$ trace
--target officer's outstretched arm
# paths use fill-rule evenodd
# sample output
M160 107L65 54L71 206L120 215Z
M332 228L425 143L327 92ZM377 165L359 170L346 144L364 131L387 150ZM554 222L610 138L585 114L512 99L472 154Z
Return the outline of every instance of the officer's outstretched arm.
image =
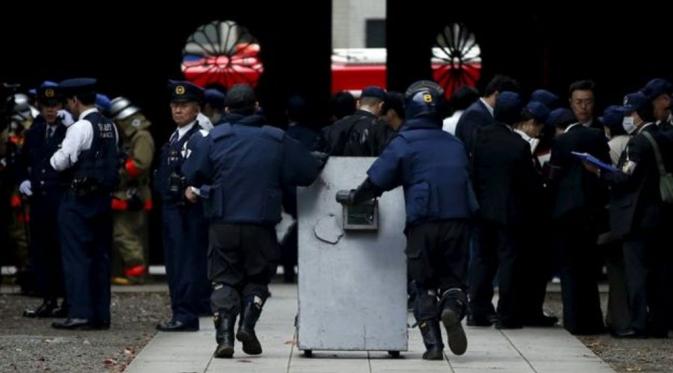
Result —
M368 178L355 190L341 190L337 192L336 198L337 202L347 205L356 205L380 196L384 191L384 190L376 185Z

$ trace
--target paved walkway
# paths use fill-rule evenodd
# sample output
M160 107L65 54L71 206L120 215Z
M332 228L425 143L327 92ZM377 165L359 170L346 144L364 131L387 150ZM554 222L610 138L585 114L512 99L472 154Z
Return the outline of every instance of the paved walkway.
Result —
M264 352L261 356L246 356L237 343L234 359L212 359L215 346L212 318L201 318L201 331L194 333L158 333L133 361L127 371L131 373L176 372L254 372L258 373L275 372L311 372L316 373L339 372L353 373L380 372L415 373L454 372L458 373L499 372L525 373L590 372L594 373L613 372L611 368L574 337L561 328L545 329L527 328L519 330L500 331L493 328L467 328L469 347L464 356L452 356L447 347L444 361L425 361L420 358L424 349L418 329L409 330L409 352L403 352L401 359L391 359L385 352L314 352L313 358L307 358L294 346L294 319L296 311L296 285L273 284L271 288L273 296L268 301L257 328Z

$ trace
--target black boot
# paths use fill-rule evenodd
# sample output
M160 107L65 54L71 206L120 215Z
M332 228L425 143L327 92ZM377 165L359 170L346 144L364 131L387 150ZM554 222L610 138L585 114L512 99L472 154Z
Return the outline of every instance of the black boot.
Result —
M419 322L419 328L421 332L426 350L422 357L424 360L443 360L443 344L438 320L434 319L427 320Z
M45 299L42 304L35 309L26 309L23 313L23 317L34 318L42 318L57 317L53 315L53 311L58 308L58 304L57 304L56 300L50 299Z
M466 352L468 341L461 322L464 316L466 309L466 303L467 299L465 294L460 288L454 288L445 291L442 295L440 304L441 314L441 319L447 333L448 343L450 350L457 355L461 355Z
M232 358L234 351L234 335L235 315L232 315L223 313L215 316L215 323L217 347L214 356L217 358Z
M260 298L255 297L253 301L249 301L245 303L239 324L239 328L236 335L236 339L242 342L244 353L251 355L258 355L262 353L262 348L260 343L256 336L254 328L262 310L263 302Z

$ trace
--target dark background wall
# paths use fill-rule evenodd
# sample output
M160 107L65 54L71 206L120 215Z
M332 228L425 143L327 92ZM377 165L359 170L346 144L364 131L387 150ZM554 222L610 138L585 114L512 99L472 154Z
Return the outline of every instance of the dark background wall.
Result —
M152 128L157 144L163 143L172 129L167 103L166 80L180 78L181 52L187 37L201 25L214 20L231 19L249 28L260 42L264 72L258 88L261 103L271 122L280 125L284 123L284 106L288 95L299 93L309 97L315 123L323 124L328 115L328 102L330 91L331 1L222 1L216 4L194 3L148 12L110 3L91 3L77 12L92 11L92 16L82 16L58 6L35 3L15 4L11 11L3 11L0 26L0 81L17 82L32 88L45 79L57 80L78 76L92 76L99 79L101 91L112 97L123 94L142 107L154 124ZM673 39L668 14L639 2L640 9L585 10L580 16L575 6L559 7L551 10L533 7L518 9L491 6L483 2L474 7L461 7L450 1L387 1L386 41L388 49L388 87L402 92L413 80L430 77L430 50L436 34L449 22L463 22L474 32L481 47L483 68L481 85L496 73L508 74L520 80L527 91L542 87L551 89L564 96L570 81L592 77L599 86L599 106L620 102L624 93L637 89L652 77L673 77L673 62L670 54ZM160 260L157 217L153 216L153 261Z

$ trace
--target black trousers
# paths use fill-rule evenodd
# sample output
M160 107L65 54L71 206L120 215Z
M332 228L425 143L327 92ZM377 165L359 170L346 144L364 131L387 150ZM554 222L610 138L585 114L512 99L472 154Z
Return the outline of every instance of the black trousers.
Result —
M433 319L438 317L437 296L449 289L458 288L465 291L468 256L468 248L469 244L468 225L464 220L447 220L436 222L429 222L410 227L406 230L407 242L406 252L409 278L415 284L416 298L414 309L414 315L418 321Z
M45 299L54 300L65 295L65 287L63 275L63 267L59 234L59 228L58 211L62 196L61 191L38 191L31 199L30 229L31 237L30 248L31 260L35 275L39 295Z
M601 333L604 329L598 286L598 276L600 272L601 260L601 254L597 246L597 235L591 215L585 211L578 211L566 215L556 220L555 225L557 229L555 236L558 242L562 291L563 309L563 323L565 328L573 334L594 334Z
M244 224L211 223L209 233L208 268L208 276L214 287L211 297L211 309L214 314L225 313L232 315L236 315L240 313L243 303L253 301L256 296L263 302L269 297L268 285L275 272L280 253L274 227Z
M199 315L207 314L211 288L206 275L207 267L206 253L208 249L207 237L208 233L207 222L203 216L203 210L197 205L182 207L165 203L162 210L164 255L171 301L172 319L188 323L198 322Z
M519 259L522 243L522 234L520 228L510 227L490 221L480 221L477 228L478 244L475 249L470 276L470 309L473 317L484 318L488 315L494 313L492 299L494 294L493 285L497 272L498 275L499 298L497 308L498 317L504 323L520 323L517 306L519 287L516 277L519 269Z
M77 197L67 192L63 198L59 208L58 218L60 231L63 268L69 312L68 316L72 318L83 318L102 323L110 322L110 256L112 236L112 213L110 207L111 202L109 196L97 195L82 197Z
M543 306L546 294L546 288L552 274L552 262L553 254L550 221L548 225L542 224L532 224L525 234L521 234L520 268L518 280L520 290L518 298L519 302L519 314L523 320L536 318L543 315Z
M623 245L624 262L629 308L631 315L631 328L638 332L645 333L655 336L663 336L667 334L670 315L667 311L668 305L668 270L670 266L670 255L666 253L665 236L659 231L636 231L626 238Z

